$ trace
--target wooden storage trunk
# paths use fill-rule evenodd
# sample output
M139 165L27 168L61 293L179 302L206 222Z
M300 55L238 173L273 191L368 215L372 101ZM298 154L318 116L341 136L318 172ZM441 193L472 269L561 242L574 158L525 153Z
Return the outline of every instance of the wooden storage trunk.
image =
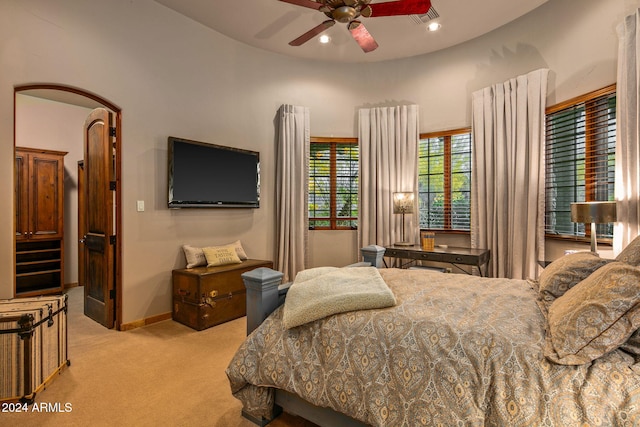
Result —
M173 319L196 330L202 330L221 323L241 317L246 315L246 290L241 275L243 273L261 267L272 268L273 264L271 261L248 259L239 264L234 264L216 267L201 267L173 270L172 274L173 286Z
M33 402L36 393L43 389L70 363L67 354L67 295L0 300L0 401L12 402L17 401L29 403Z

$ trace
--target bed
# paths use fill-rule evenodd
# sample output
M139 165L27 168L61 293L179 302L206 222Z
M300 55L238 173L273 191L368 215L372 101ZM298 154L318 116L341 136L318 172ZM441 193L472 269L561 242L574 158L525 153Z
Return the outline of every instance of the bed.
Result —
M264 268L246 274L249 334L226 369L233 395L243 402L243 416L265 426L278 412L281 406L320 425L426 426L640 426L640 267L640 240L634 241L614 260L604 260L590 253L566 255L545 268L538 281L488 278L423 270L356 268L376 271L393 295L395 304L382 308L345 311L293 326L287 321L287 303L281 304L286 288L278 283L279 273ZM311 274L322 277L323 269L311 269ZM379 265L380 253L370 264ZM289 292L297 286L298 276Z

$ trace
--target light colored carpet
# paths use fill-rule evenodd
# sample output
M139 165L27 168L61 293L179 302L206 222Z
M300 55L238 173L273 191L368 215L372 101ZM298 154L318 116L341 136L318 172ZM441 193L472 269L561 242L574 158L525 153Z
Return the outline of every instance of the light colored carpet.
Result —
M250 427L255 425L240 416L241 403L233 397L224 370L246 334L246 319L242 318L199 332L171 320L124 332L108 330L83 315L83 288L74 288L69 291L68 334L68 352L71 363L48 387L36 396L35 407L41 407L41 403L58 404L64 410L66 404L70 404L71 412L35 412L32 405L27 413L0 413L0 424L18 426L183 426ZM285 415L269 425L275 426L314 426L306 421Z

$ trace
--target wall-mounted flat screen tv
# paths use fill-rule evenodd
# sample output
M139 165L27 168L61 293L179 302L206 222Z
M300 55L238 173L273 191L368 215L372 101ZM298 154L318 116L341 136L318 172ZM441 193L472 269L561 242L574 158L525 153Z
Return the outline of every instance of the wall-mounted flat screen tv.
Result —
M192 207L200 208L209 207L229 207L258 208L260 192L260 164L258 152L230 147L194 141L169 136L168 141L168 207L173 208L181 208Z

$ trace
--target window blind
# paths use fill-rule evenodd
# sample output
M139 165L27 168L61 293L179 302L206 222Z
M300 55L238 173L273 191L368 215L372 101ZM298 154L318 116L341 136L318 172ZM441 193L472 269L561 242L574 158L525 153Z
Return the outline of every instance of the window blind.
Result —
M311 229L353 229L357 227L358 205L358 164L359 148L356 139L312 138L310 146L309 173L309 225Z
M573 103L550 109L546 118L546 189L545 230L548 235L569 236L585 236L590 233L590 227L571 221L570 206L572 202L599 201L614 201L616 120L616 105L615 88L587 95ZM612 238L613 224L602 224L597 227L598 237Z

